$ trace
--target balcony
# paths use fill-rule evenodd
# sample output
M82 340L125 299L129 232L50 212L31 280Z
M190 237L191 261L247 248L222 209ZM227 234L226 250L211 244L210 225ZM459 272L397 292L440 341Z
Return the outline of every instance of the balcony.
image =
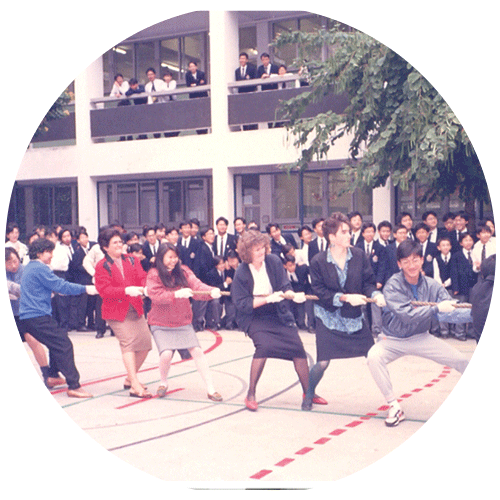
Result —
M196 87L196 92L207 92L207 97L188 98L194 90L183 87L169 91L157 92L152 95L158 100L153 104L134 104L137 99L146 99L150 94L144 93L122 98L108 97L91 99L90 119L91 137L96 142L113 141L125 138L139 138L158 137L211 131L211 85ZM248 81L228 83L227 99L228 111L227 124L231 131L245 130L249 124L264 124L281 121L277 112L280 102L290 99L308 90L308 86L298 86L299 77L295 75L266 79L253 79L250 86L256 89L250 92L241 91L242 87L249 87ZM50 130L44 135L32 141L38 145L51 145L58 141L62 144L75 142L75 115L73 113L63 119L51 122ZM308 106L303 116L308 117L330 110L341 114L348 104L348 96L331 94L322 101ZM279 87L271 90L262 90L262 86L275 85Z

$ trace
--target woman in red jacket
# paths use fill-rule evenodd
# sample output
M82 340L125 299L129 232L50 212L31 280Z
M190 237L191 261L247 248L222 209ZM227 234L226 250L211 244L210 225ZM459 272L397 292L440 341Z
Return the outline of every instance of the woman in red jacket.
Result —
M95 285L103 301L102 306L102 318L107 321L115 335L119 341L123 360L127 373L127 377L124 383L124 389L130 389L130 396L142 398L152 397L151 393L147 391L145 386L139 382L137 375L150 350L152 349L151 334L144 316L142 297L147 276L138 259L130 255L122 253L123 242L120 231L108 228L99 233L98 242L106 256L97 264L95 275Z
M157 252L154 266L149 272L147 278L147 291L152 304L151 310L148 314L148 322L151 328L152 334L160 354L159 368L160 372L160 385L157 390L157 396L162 397L166 396L168 386L167 379L173 353L177 349L188 349L207 388L207 397L213 401L222 401L222 397L214 388L211 375L207 361L201 348L192 324L193 316L190 300L191 296L196 300L209 300L221 297L219 288L209 286L200 281L187 266L180 264L178 247L170 243L162 243ZM207 293L194 296L193 291L201 291Z

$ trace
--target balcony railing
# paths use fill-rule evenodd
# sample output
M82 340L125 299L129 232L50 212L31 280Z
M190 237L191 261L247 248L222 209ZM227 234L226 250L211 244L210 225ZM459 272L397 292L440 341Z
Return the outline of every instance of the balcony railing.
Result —
M167 136L189 131L206 132L211 128L211 110L210 85L203 85L195 89L184 87L162 92L137 94L127 97L103 97L91 99L90 121L91 125L91 136L95 141L114 140L121 138L140 138ZM231 130L247 130L249 125L261 123L270 123L283 120L277 113L280 103L308 90L298 75L283 76L228 83L228 125ZM73 112L69 117L51 122L50 131L33 141L41 145L48 142L75 140L75 116ZM331 110L341 114L349 103L346 95L329 94L320 102L309 105L305 110L304 117L312 117L319 113ZM154 104L137 104L138 100L146 100L151 95L157 100ZM205 92L207 97L189 98L189 94ZM278 87L268 90L262 90L270 85Z

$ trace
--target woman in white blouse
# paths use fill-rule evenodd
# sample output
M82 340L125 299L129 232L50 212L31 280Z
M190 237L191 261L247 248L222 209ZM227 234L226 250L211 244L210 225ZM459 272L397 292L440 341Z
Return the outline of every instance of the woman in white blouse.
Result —
M250 411L257 411L256 386L268 358L292 360L304 393L308 386L308 365L305 351L288 301L305 302L305 293L294 293L280 258L270 253L270 241L267 235L254 230L248 230L239 237L237 252L243 263L237 267L231 290L231 297L237 311L237 321L239 326L253 341L255 349L250 372L250 381L245 404Z

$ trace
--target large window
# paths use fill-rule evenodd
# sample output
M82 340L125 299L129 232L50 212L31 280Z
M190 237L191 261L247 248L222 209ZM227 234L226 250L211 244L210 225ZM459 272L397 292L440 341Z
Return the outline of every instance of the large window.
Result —
M181 85L185 83L185 75L189 61L196 61L199 68L209 75L208 46L208 39L206 32L178 37L131 43L120 43L104 54L104 87L106 94L111 90L115 73L121 73L127 81L134 77L142 84L147 83L146 71L149 67L153 67L157 73L158 78L162 78L167 69L171 71L176 81Z
M143 225L154 225L159 222L177 226L182 220L194 218L199 219L202 226L211 223L211 178L196 178L194 179L167 179L143 181L109 182L99 184L98 190L101 195L99 200L100 226L116 221L121 223L129 230L142 231Z

